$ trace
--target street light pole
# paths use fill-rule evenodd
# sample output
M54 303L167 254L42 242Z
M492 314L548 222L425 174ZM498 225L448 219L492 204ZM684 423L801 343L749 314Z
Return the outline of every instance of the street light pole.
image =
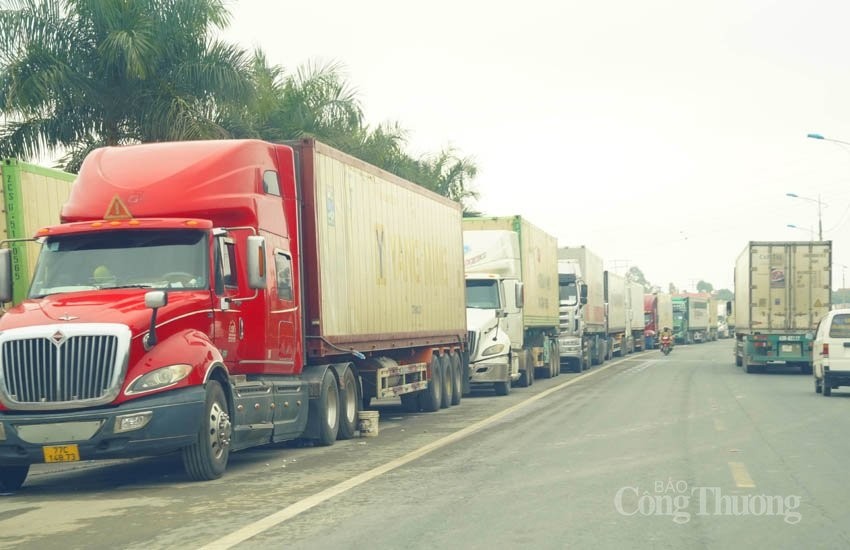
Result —
M786 193L786 196L803 200L811 201L812 202L816 202L818 207L818 240L821 241L823 240L822 226L822 209L823 203L821 200L821 196L819 193L817 199L801 196L795 193Z

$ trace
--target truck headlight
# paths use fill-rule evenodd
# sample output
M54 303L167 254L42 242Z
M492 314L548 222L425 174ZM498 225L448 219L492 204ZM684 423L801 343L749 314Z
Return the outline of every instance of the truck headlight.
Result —
M495 344L488 347L482 352L482 356L490 356L502 353L505 348L505 344Z
M149 373L142 375L131 383L125 393L127 395L143 393L159 389L173 385L187 377L193 368L187 364L175 364L155 370Z

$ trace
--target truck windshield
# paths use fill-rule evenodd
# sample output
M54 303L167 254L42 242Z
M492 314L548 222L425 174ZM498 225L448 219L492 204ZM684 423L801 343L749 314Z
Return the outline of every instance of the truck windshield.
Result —
M494 280L466 280L466 304L467 308L482 309L500 309L501 306L499 294L498 281Z
M578 303L578 295L576 282L560 282L559 287L559 299L562 304L569 305L574 305Z
M208 248L205 232L194 230L128 230L54 236L47 238L42 247L29 295L32 299L58 293L111 288L150 288L195 289L208 288L209 273Z

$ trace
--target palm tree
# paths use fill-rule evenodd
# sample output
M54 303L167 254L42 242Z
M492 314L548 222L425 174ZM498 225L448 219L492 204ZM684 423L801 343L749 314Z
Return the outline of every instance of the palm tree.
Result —
M227 26L229 14L220 0L4 0L0 12L0 111L8 122L0 131L0 155L28 159L64 150L64 169L75 172L86 153L95 147L140 142L228 137L228 131L216 122L220 111L232 104L243 102L252 97L249 60L241 49L209 37L214 28Z

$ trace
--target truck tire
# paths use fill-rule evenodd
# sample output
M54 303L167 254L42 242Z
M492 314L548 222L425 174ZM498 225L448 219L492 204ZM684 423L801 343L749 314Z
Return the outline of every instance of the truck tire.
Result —
M504 396L509 395L511 387L511 381L505 381L503 382L498 382L494 383L494 391L497 396Z
M17 491L23 484L28 474L31 465L13 465L11 466L0 466L0 492L10 492Z
M550 341L550 351L549 355L550 359L549 363L553 378L560 375L560 361L558 345L556 341Z
M533 384L534 378L534 372L535 368L533 367L530 354L527 350L524 350L519 354L521 374L518 385L521 387L529 387Z
M459 405L462 399L463 389L463 371L464 371L460 354L456 352L451 352L449 355L450 362L452 366L453 396L450 404L454 406Z
M448 356L444 353L439 356L440 370L442 375L440 408L449 408L453 397L453 376L451 364Z
M824 376L822 384L822 395L826 397L832 396L831 395L832 391L832 387L827 377L825 376Z
M339 432L340 406L340 398L336 378L329 368L324 374L321 385L319 398L312 403L308 414L314 414L318 415L319 436L313 441L320 446L328 446L333 444L336 440Z
M420 408L420 402L419 398L421 392L414 392L410 393L400 395L401 403L402 407L405 412L412 413L419 412Z
M814 380L815 390L816 394L820 394L823 392L823 388L821 379L815 377Z
M206 397L205 414L201 422L195 443L182 449L182 458L185 471L192 480L199 481L205 481L219 478L225 471L229 457L232 428L225 395L220 383L215 380L209 380L206 385Z
M430 366L431 377L428 383L428 387L419 393L420 408L426 412L434 412L440 409L442 389L442 379L440 362L438 356L434 354L431 359Z
M357 381L352 369L348 367L343 375L342 388L339 393L340 403L339 411L340 411L338 439L344 440L353 438L358 428L358 420L360 408L360 399L358 398Z
M737 367L741 367L742 365L742 357L736 354L735 359L735 363Z

